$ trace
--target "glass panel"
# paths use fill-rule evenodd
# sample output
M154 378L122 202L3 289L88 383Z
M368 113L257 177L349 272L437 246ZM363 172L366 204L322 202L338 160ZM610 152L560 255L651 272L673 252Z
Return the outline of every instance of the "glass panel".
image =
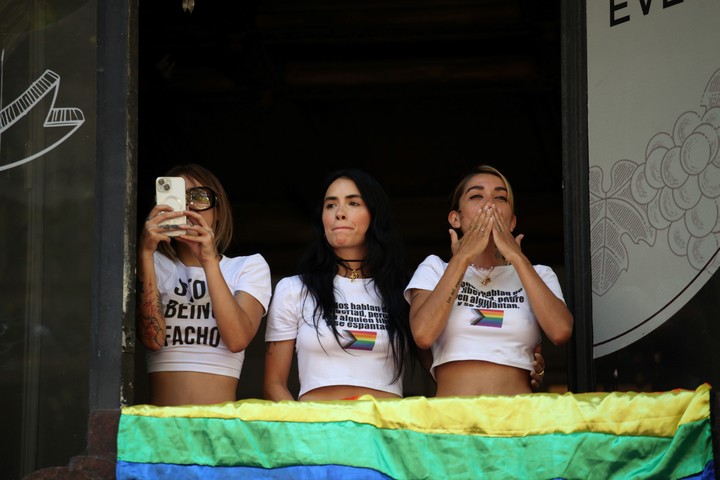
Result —
M608 10L601 2L587 2L587 85L589 174L593 307L593 333L597 388L605 390L662 390L678 388L694 389L706 381L717 386L720 373L716 341L718 329L715 319L719 299L720 239L720 157L718 151L720 124L720 65L718 61L720 2L663 2L662 9L636 9L628 2L618 2Z
M85 451L88 410L88 388L94 189L96 74L96 2L84 0L24 1L0 0L1 75L0 80L0 283L0 388L3 392L0 401L5 420L0 435L0 448L3 452L3 478L16 478L44 467L67 465L70 458Z
M679 388L694 389L705 381L713 386L720 386L720 350L717 346L717 340L720 336L720 324L717 320L717 315L720 305L720 277L716 273L701 289L691 301L669 320L639 341L609 355L596 359L597 391L661 391Z

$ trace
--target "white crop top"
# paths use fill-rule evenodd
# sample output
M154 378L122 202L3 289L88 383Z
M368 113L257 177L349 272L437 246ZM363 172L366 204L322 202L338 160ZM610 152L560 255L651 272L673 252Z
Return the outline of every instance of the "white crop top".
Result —
M487 276L473 266L467 268L456 302L451 311L446 327L432 346L433 360L431 371L434 378L436 367L447 362L463 360L481 360L515 367L531 371L534 358L534 346L541 341L541 331L530 305L524 288L513 266L496 266L492 271L492 281L485 286L480 283ZM429 255L418 267L404 293L406 300L410 303L410 290L417 289L432 291L449 265L436 255ZM559 282L551 267L535 264L534 269L557 297L564 301Z
M298 397L314 389L327 386L346 385L370 388L402 396L402 376L398 381L392 382L395 371L393 358L390 352L389 339L386 329L387 313L375 290L372 279L358 279L354 281L340 276L335 277L334 283L337 306L337 329L341 336L342 349L338 344L332 331L322 318L318 323L320 328L315 329L312 317L315 304L314 299L307 296L299 276L283 278L277 284L267 319L266 332L266 342L296 340L296 348L300 389Z
M244 351L236 353L229 351L220 336L210 301L210 296L203 267L186 266L181 262L172 260L157 251L154 256L155 269L166 325L166 345L158 351L147 351L147 372L172 371L190 371L217 374L239 378L245 355ZM220 262L220 269L232 293L242 291L248 293L258 300L266 312L271 296L271 281L269 265L260 254L230 258L223 256Z

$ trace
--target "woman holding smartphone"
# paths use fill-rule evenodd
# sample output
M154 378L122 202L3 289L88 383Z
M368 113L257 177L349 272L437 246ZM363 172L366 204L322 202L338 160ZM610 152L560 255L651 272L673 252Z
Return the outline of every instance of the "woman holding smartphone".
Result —
M185 180L187 210L174 212L171 206L159 204L152 209L142 230L138 247L137 273L138 283L138 334L147 351L147 365L150 382L150 404L164 406L194 404L209 404L235 401L238 382L244 359L244 351L257 332L261 319L265 315L271 296L271 281L269 265L261 255L230 257L223 255L231 242L233 230L232 213L226 192L215 175L199 165L191 164L175 167L166 173L166 177L181 177ZM184 216L187 223L169 228L161 223Z

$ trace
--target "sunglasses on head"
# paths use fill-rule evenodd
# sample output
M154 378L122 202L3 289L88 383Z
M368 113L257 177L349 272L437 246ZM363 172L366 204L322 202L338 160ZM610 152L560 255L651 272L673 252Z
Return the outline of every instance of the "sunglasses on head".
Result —
M188 209L195 211L203 211L215 207L217 200L217 195L215 191L209 187L201 186L203 187L196 187L186 190L186 201Z

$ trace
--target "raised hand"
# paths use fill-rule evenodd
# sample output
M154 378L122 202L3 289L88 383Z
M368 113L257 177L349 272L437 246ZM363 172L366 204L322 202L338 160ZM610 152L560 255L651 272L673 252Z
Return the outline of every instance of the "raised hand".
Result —
M459 239L457 233L453 228L449 230L453 255L460 253L466 253L472 257L478 256L486 249L495 221L490 205L486 205L478 210L471 220L468 229L463 231L463 237Z
M187 210L183 213L187 215L189 223L183 227L187 234L176 237L178 241L187 245L198 259L202 265L211 260L215 259L219 256L215 240L215 234L213 230L207 223L203 216L192 210Z
M170 226L160 225L163 221L174 218L182 217L187 212L179 211L173 211L171 207L166 205L161 204L155 206L150 212L144 224L141 232L139 245L141 249L154 252L160 242L170 242L172 237L168 234L173 230L183 230L185 225L174 225Z
M510 227L505 220L500 212L495 205L491 205L490 207L494 221L492 233L494 243L499 253L507 260L512 254L522 254L521 244L524 234L514 236Z

